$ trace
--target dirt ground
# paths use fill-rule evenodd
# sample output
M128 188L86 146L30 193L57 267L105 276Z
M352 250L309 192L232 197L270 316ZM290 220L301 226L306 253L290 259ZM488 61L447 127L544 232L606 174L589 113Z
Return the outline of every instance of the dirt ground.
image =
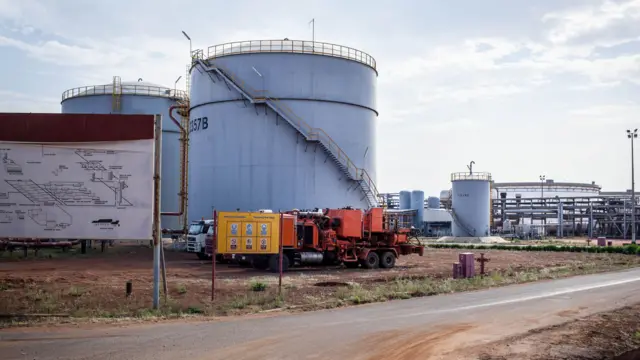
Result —
M542 329L537 329L521 335L503 339L497 342L465 350L462 358L486 360L505 360L510 359L533 360L598 360L602 359L631 360L640 359L640 303L636 305L579 319L555 326Z
M416 255L401 257L393 270L346 269L341 267L292 268L284 277L284 294L281 298L276 294L278 275L234 265L217 265L216 301L211 303L211 261L199 261L194 254L166 250L168 298L164 308L171 313L225 315L260 311L273 308L302 306L329 307L426 295L549 278L550 271L572 269L562 272L562 276L571 275L583 270L592 272L611 270L640 265L640 257L616 254L594 254L550 252L484 251L490 261L486 267L493 274L481 282L454 283L450 280L452 264L463 251L452 249L428 249L423 257ZM0 314L31 314L35 313L64 314L76 317L96 317L150 316L152 288L152 250L146 246L132 245L117 245L100 254L99 248L84 255L78 255L79 249L67 254L57 253L50 254L52 258L19 259L20 254L0 257ZM125 296L126 281L133 283L133 294L129 297ZM411 277L424 280L418 284L397 281ZM266 287L265 291L253 291L259 287Z

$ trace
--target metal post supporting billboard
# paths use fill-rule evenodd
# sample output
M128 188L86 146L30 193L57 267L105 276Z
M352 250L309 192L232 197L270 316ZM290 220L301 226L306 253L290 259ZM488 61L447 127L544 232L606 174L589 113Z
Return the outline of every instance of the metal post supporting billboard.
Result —
M162 137L161 115L155 115L155 127L154 136L155 140L154 153L154 195L153 218L153 242L154 246L153 259L153 309L159 309L159 296L160 289L159 285L160 271L160 252L162 244L162 237L160 221L160 208L161 204L160 195L161 180L160 176L161 172L161 151L162 145L161 141Z

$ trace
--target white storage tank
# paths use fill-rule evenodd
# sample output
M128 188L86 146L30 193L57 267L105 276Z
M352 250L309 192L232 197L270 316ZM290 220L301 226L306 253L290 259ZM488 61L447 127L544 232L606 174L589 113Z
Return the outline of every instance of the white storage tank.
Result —
M491 173L477 172L470 173L453 173L451 177L452 185L452 202L453 236L460 237L482 237L490 235L490 193Z
M170 119L168 110L170 106L188 103L188 96L186 92L147 82L142 79L135 81L121 81L119 76L114 76L112 83L80 87L67 90L62 94L61 113L104 114L146 114L153 115L160 114L162 118L161 192L161 212L177 212L179 208L180 179L181 175L180 166L180 130ZM163 216L161 220L161 228L166 229L177 229L186 224L180 224L180 218L173 216Z
M275 211L300 208L352 206L359 209L378 206L376 179L376 130L377 115L376 94L377 72L374 58L364 52L343 46L319 42L290 40L257 40L218 45L194 52L196 60L191 72L191 83L189 187L192 196L189 202L189 217L209 216L212 207L223 210L271 208Z

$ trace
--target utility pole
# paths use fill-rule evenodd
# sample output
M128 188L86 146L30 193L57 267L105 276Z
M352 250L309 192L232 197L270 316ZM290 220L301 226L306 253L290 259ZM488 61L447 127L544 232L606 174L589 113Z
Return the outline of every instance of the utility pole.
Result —
M539 178L541 182L541 203L543 207L545 206L544 195L544 183L546 179L546 175L540 175ZM542 213L542 221L544 227L546 224L546 211ZM546 235L546 230L543 226L543 230ZM533 220L532 218L532 222L533 224Z
M193 55L192 54L193 50L192 49L192 41L188 34L184 31L182 31L182 33L184 36L184 37L188 39L190 46L189 55L191 59Z
M631 220L632 232L631 237L632 235L632 244L636 244L636 226L635 222L636 218L635 213L636 204L635 199L635 188L634 165L634 139L637 138L637 133L638 129L637 128L632 131L628 129L627 131L627 136L631 142L631 181L632 185L631 190L631 203L632 209L631 213L632 217Z

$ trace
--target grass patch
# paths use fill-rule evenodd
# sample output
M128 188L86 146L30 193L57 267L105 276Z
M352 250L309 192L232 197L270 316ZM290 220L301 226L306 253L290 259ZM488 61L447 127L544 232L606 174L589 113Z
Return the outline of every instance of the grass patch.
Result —
M523 246L509 245L501 245L497 244L493 245L455 244L430 244L427 246L431 248L449 249L494 250L525 251L567 252L590 253L606 253L613 254L640 255L640 246L634 244L630 244L622 246L608 246L604 247L596 246L557 245L527 245Z
M79 297L83 295L84 294L84 290L81 288L74 286L75 287L71 287L68 292L68 295L74 297Z
M232 297L226 301L218 305L214 310L215 311L227 315L250 312L256 312L284 307L284 296L279 295L275 292L266 292L252 292L245 294L240 294Z
M183 295L187 293L187 290L186 285L181 283L176 286L176 292L181 295Z
M252 281L249 287L251 291L257 292L261 292L266 290L267 288L267 284L264 282L256 281Z
M356 283L352 283L347 287L338 288L335 294L336 300L335 305L353 305L392 300L452 293L477 290L481 289L564 277L572 275L586 274L595 272L599 269L597 265L585 263L537 270L527 270L517 271L512 269L491 272L487 276L465 279L435 278L427 276L423 277L398 277L389 281L372 285Z

